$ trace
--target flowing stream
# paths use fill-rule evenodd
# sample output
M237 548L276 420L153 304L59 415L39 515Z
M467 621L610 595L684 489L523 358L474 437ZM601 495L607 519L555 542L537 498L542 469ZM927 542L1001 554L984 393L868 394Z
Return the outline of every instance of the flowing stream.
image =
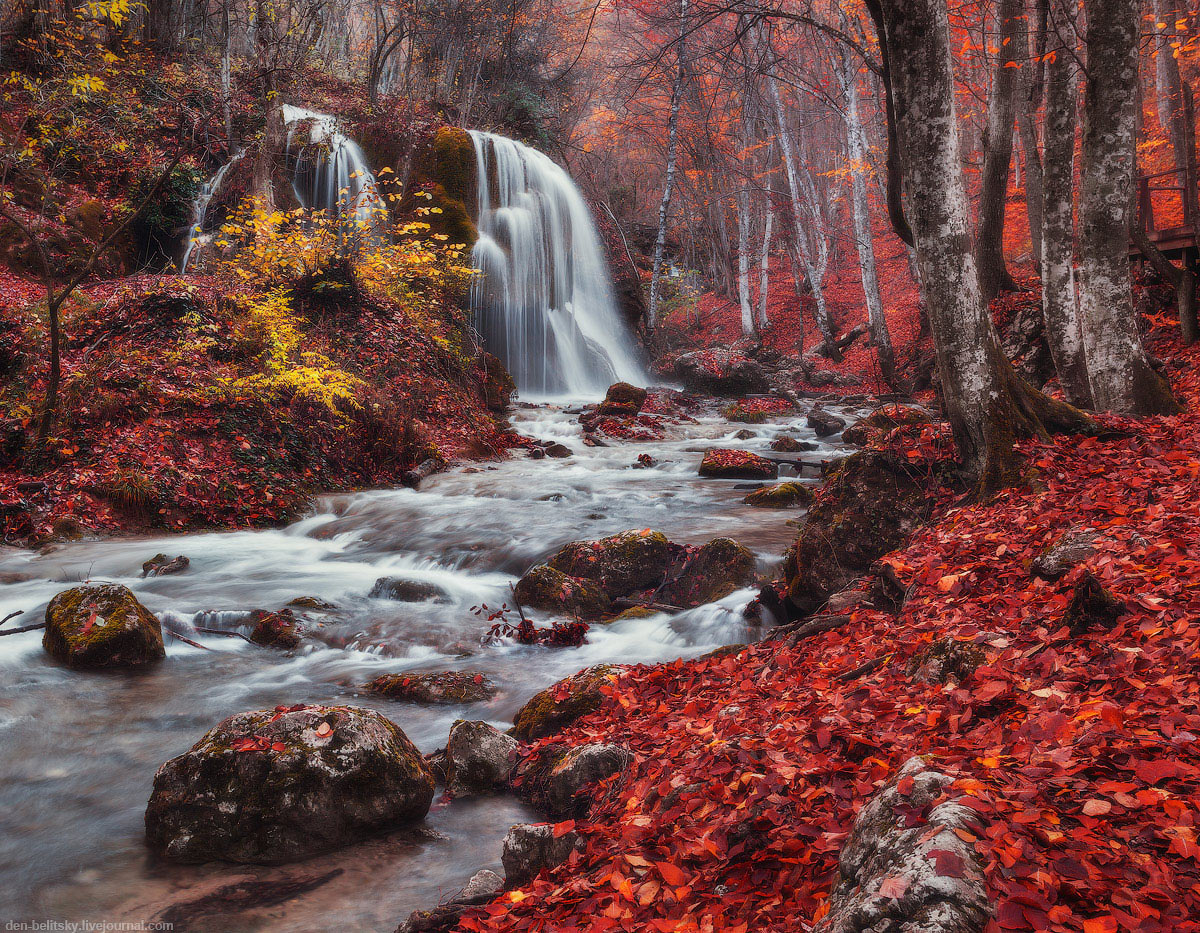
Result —
M25 610L9 627L39 621L54 594L86 579L124 583L165 622L234 629L249 609L275 609L300 596L317 596L338 608L305 616L317 637L295 653L283 653L224 637L197 635L206 651L167 637L167 659L139 673L81 673L63 669L42 653L40 631L0 639L0 918L47 920L194 920L175 929L227 931L389 931L411 911L453 894L479 868L499 870L501 839L511 824L537 817L510 797L436 802L421 830L383 837L290 866L170 865L149 854L143 843L143 813L157 766L190 747L209 728L234 712L300 702L368 705L393 719L425 753L441 747L455 718L483 719L504 727L533 692L583 667L602 662L656 662L758 638L761 630L740 615L750 589L687 613L592 626L586 646L565 650L480 642L489 625L471 607L503 604L517 575L567 541L651 526L686 544L728 535L751 547L769 570L795 534L795 513L745 507L737 482L699 479L696 470L706 445L764 450L779 430L813 440L801 417L753 427L754 439L735 441L733 432L744 427L710 416L669 427L666 440L586 447L576 418L558 405L518 407L513 424L532 436L564 443L575 452L571 458L532 460L519 452L510 461L461 466L427 481L421 490L382 490L324 497L311 516L285 529L78 542L36 551L0 550L0 615ZM491 702L456 707L421 707L361 694L356 686L384 672L481 670L501 688ZM447 594L440 602L404 603L367 597L376 579L386 574L433 582ZM192 567L180 575L141 579L140 563L159 552L188 555ZM633 467L640 452L659 461L651 470ZM824 444L805 458L829 457L832 449Z

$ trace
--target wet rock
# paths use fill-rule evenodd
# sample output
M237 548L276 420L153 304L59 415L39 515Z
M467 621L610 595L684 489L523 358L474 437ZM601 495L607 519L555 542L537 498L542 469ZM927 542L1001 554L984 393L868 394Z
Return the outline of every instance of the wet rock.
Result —
M524 606L575 617L584 620L595 620L609 613L611 608L609 598L596 582L573 578L547 564L534 566L519 580L514 589L514 594L517 601Z
M634 467L647 469L655 466L657 462L648 454L639 454Z
M544 448L547 456L554 458L561 459L571 457L573 454L570 448L560 443L553 443Z
M302 706L241 713L222 721L186 753L165 763L157 772L145 819L147 839L153 849L170 859L183 862L225 861L274 864L297 860L422 820L432 802L435 783L419 752L398 727L373 710L344 707Z
M582 670L536 694L517 713L514 720L513 735L520 741L529 742L552 734L566 727L585 715L599 708L603 700L602 689L621 671L619 666L601 665Z
M547 816L554 819L581 818L588 813L594 802L595 784L627 769L634 761L634 754L624 746L602 743L592 743L574 747L550 746L521 785L522 795Z
M543 459L546 457L546 453L544 449L539 447L532 447L527 452L528 459Z
M922 425L932 423L928 413L920 409L900 406L892 406L877 411L857 421L843 432L842 438L844 442L861 446L866 445L873 435L886 433L898 427Z
M733 437L738 440L749 440L754 438L758 435L753 431L748 429L741 429L734 433Z
M302 596L290 600L287 604L288 607L314 611L326 612L335 610L337 607L332 603L318 597L310 596Z
M502 861L505 871L507 885L513 887L520 886L533 879L544 870L554 868L567 860L575 849L579 841L577 833L572 830L556 838L554 834L554 827L549 824L519 824L512 827L503 842Z
M748 549L728 538L717 538L700 547L688 558L681 571L664 585L656 594L656 598L666 604L683 608L691 608L718 600L743 587L751 585L756 577L756 559Z
M828 412L816 406L807 414L806 423L820 437L830 436L845 429L846 423L844 419Z
M797 482L784 482L775 485L757 489L743 498L742 502L756 507L774 509L786 509L807 506L815 496L810 486Z
M502 789L508 781L516 762L517 750L516 740L482 721L457 721L451 729L446 748L446 786L448 791L456 796L490 793Z
M1034 575L1050 582L1055 582L1065 577L1072 568L1090 558L1096 551L1097 533L1091 530L1071 531L1049 548L1034 559L1031 570Z
M813 933L919 933L982 933L991 912L986 883L973 846L958 835L959 831L971 839L981 832L978 813L955 798L937 802L954 779L914 757L901 768L900 773L861 809L839 857L839 876L830 899L830 911L813 927Z
M173 558L166 554L160 553L143 563L142 568L142 577L153 577L179 573L188 569L190 565L190 559L184 555L180 555Z
M1063 622L1074 636L1081 635L1093 626L1111 630L1127 609L1123 601L1106 590L1094 574L1084 571L1076 582L1063 617Z
M788 435L780 435L773 439L770 445L771 450L778 452L805 452L818 449L819 445L813 442L801 441Z
M301 644L303 632L298 623L292 610L284 608L274 613L259 609L252 611L248 620L253 626L249 639L257 645L285 650L293 650Z
M723 407L721 414L726 420L751 424L764 424L768 419L767 411L753 407L743 402L737 402Z
M43 645L44 650L58 661L74 669L133 667L162 659L165 655L160 623L136 598L128 588L114 584L97 584L77 587L57 594L47 606Z
M932 504L926 494L924 478L902 459L880 451L864 450L832 465L821 492L812 504L796 545L785 557L784 572L790 618L797 618L815 611L830 596L867 571L875 560L899 546L928 515Z
M402 602L448 602L448 595L444 589L430 582L391 576L386 576L378 579L369 593L369 598L384 598Z
M576 541L565 545L548 562L550 567L570 577L597 582L609 600L656 585L664 579L674 551L666 536L658 532L642 530L625 532L595 541Z
M908 670L909 676L916 680L931 684L963 683L972 676L976 669L986 661L986 653L981 647L971 642L946 637L935 641L915 654L909 662Z
M485 351L481 356L484 377L482 387L485 403L489 410L500 413L507 409L516 390L515 382L501 361L493 355Z
M406 674L402 673L382 675L363 685L363 689L394 700L436 705L454 705L486 701L494 696L497 691L493 683L482 674L464 671L447 671L434 673Z
M637 415L646 401L647 393L646 389L622 382L618 382L609 387L605 397L599 407L599 414L607 416L619 416L632 417Z
M778 474L778 466L773 462L748 451L718 449L714 448L706 451L699 470L700 475L709 478L762 479L775 479Z
M432 909L413 912L408 919L398 926L395 933L449 933L456 928L465 908L489 902L503 888L504 880L494 872L485 869L478 872L469 880L462 890L449 901Z
M683 354L676 359L674 368L675 374L682 382L688 392L733 397L767 393L770 389L770 383L765 370L759 363L730 350L713 350L709 349Z

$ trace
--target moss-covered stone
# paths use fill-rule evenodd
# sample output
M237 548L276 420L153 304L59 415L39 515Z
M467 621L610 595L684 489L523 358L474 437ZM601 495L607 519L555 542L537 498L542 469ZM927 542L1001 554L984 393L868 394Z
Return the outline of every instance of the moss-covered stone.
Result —
M791 436L782 434L775 437L772 441L770 445L771 450L779 452L802 452L816 450L819 445L813 442L805 441L801 441Z
M670 605L689 608L715 601L754 582L756 575L756 560L749 550L729 538L716 538L699 548L688 558L681 571L659 590L657 598Z
M874 435L888 432L897 427L929 424L931 420L929 414L920 409L901 406L892 406L878 410L857 421L842 433L843 442L859 445L866 445Z
M485 403L489 410L496 413L502 413L507 409L516 390L515 382L503 363L494 355L485 351L480 357L484 375L482 386Z
M646 389L623 382L619 382L610 386L598 410L600 415L633 417L637 415L646 401L647 393Z
M591 581L576 579L548 565L543 564L533 567L519 580L514 589L515 598L524 606L576 617L585 620L594 620L610 613L610 601L598 584Z
M52 599L46 610L46 626L43 636L43 648L55 659L74 669L132 667L159 660L166 656L159 622L137 599L127 587L114 584L100 584L77 587L59 594Z
M520 741L531 741L553 734L600 707L603 700L601 689L615 678L623 668L611 665L602 665L582 670L536 694L518 712L514 720L513 734Z
M742 402L736 402L724 407L721 412L722 416L729 421L754 424L764 424L768 419L768 413L764 410L751 407Z
M474 142L466 130L455 127L442 127L435 134L433 142L434 168L436 180L443 188L447 195L465 205L470 204L474 198L477 172Z
M760 508L779 509L786 509L806 506L812 501L814 493L807 485L797 482L785 482L755 490L743 498L743 503Z
M283 609L276 612L269 612L261 609L252 611L250 618L253 628L249 637L252 642L258 645L286 650L293 650L301 644L302 632L291 609Z
M611 621L616 622L630 620L638 620L648 618L658 614L657 611L644 606L635 606L624 610Z
M430 224L431 233L446 235L450 244L460 244L470 250L478 238L478 231L468 208L462 201L451 196L441 184L431 184L427 190L430 196L428 206L435 210L423 219Z
M571 577L598 582L607 597L611 599L656 586L664 580L675 550L664 534L647 530L628 531L596 541L577 541L566 545L549 560L549 566Z
M157 772L145 819L147 840L153 849L168 858L181 862L226 861L274 864L300 859L423 819L432 801L435 782L418 750L397 726L375 711L350 707L297 706L242 713L224 720L184 754L165 763Z
M393 674L383 675L362 686L366 690L396 700L427 704L453 705L486 701L495 695L497 691L493 683L484 674L465 671L448 671L431 673Z

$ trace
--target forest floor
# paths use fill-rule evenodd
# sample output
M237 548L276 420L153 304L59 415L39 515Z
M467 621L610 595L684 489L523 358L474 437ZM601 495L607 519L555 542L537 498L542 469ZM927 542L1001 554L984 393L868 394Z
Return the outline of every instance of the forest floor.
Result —
M996 907L988 929L1102 932L1200 931L1200 509L1200 348L1180 348L1164 318L1147 343L1166 362L1185 414L1136 420L1102 415L1104 437L1024 443L1030 482L980 503L935 483L939 444L909 445L902 453L927 469L939 503L933 519L886 560L910 591L898 614L860 603L841 627L793 642L767 641L730 654L627 669L611 683L601 708L528 752L550 743L618 742L637 754L629 771L597 789L590 818L569 824L585 843L565 865L463 917L460 929L478 931L554 930L791 931L804 928L826 912L838 857L856 812L913 755L931 755L982 820L981 834L959 833L976 851ZM1090 573L1124 606L1114 625L1071 631L1063 616L1084 573ZM1056 583L1031 575L1032 561L1055 543L1084 530L1095 535L1094 551ZM947 639L973 647L979 666L939 684L911 675L915 661L945 648ZM949 857L936 863L937 873L958 878L964 867Z

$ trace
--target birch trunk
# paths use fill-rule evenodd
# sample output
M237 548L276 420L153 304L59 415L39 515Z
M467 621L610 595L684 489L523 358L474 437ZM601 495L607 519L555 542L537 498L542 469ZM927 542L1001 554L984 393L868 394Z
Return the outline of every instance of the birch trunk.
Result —
M900 142L905 161L909 219L915 235L922 281L927 299L946 411L965 471L986 491L1016 480L1019 462L1013 446L1017 436L1043 435L1047 427L1079 429L1089 425L1089 420L1075 409L1032 390L1019 379L1000 349L999 341L981 293L971 243L967 196L961 168L952 57L946 0L887 0L883 7Z
M750 245L749 241L750 219L750 192L748 179L743 178L737 194L737 263L738 267L737 286L738 297L741 314L741 326L744 336L754 333L754 321L750 293Z
M1025 190L1026 211L1030 232L1031 252L1035 267L1040 270L1042 259L1042 213L1044 173L1039 147L1037 115L1042 104L1045 88L1045 55L1048 37L1049 0L1036 0L1037 20L1031 46L1029 31L1023 24L1018 30L1021 37L1020 48L1029 50L1030 62L1021 70L1020 85L1023 92L1019 97L1023 104L1017 115L1017 126L1025 163Z
M1073 44L1054 48L1054 60L1049 64L1046 95L1043 200L1042 210L1043 236L1041 275L1043 291L1043 315L1047 343L1054 361L1059 383L1068 400L1076 406L1092 407L1092 398L1076 300L1073 255L1073 191L1077 85L1078 71ZM1073 36L1074 25L1056 10L1054 35Z
M1136 88L1138 77L1139 0L1085 0L1088 60L1082 147L1083 171L1080 213L1080 314L1092 396L1097 409L1134 414L1156 414L1179 411L1166 381L1153 369L1141 343L1133 304L1129 257L1130 211L1135 158Z
M773 106L782 159L784 164L792 210L795 246L809 284L814 302L816 325L833 361L840 361L842 357L836 346L836 340L822 287L824 270L819 255L815 257L809 247L805 233L803 218L805 207L793 141L786 119L776 77L772 66L768 72L767 79ZM814 229L813 237L820 253L824 240L823 232Z
M769 260L773 229L774 212L768 199L764 227L764 233L760 258L760 269L757 324L760 329L768 327L769 323L767 312L769 285Z
M678 137L678 120L683 80L685 71L685 48L688 0L680 0L680 24L677 50L678 64L673 83L668 121L668 144L664 188L659 207L658 222L653 258L647 316L647 329L652 333L656 324L658 297L658 290L665 247L667 223L675 180Z
M882 374L888 385L895 385L894 352L882 305L871 229L866 186L863 176L867 165L868 149L860 115L856 73L850 61L848 53L843 53L837 74L846 98L845 111L848 151L852 166L851 188L854 231L871 336L875 345Z
M985 303L991 301L999 292L1015 290L1017 286L1006 267L1003 250L1008 185L1012 159L1018 65L1017 56L1024 13L1022 0L1000 0L998 12L1000 51L989 95L987 123L984 135L984 161L981 176L978 223L976 233L976 257L981 291Z

